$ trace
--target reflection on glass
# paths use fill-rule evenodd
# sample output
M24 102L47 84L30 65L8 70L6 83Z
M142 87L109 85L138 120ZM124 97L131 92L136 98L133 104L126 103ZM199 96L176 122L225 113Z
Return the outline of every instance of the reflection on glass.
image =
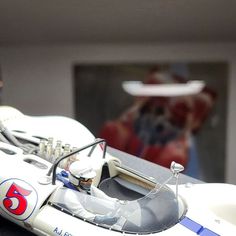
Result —
M124 232L137 233L148 233L159 232L171 227L180 221L180 220L184 215L186 211L186 207L182 199L178 198L172 190L164 184L162 185L157 184L156 187L145 196L137 200L129 201L110 201L102 199L63 187L59 189L53 197L53 203L60 206L65 209L69 210L73 214L77 214L74 211L73 206L67 202L68 196L72 197L77 199L78 203L82 205L86 210L94 214L105 215L111 217L116 217L118 218L117 222L110 226L104 224L101 226ZM93 221L90 218L86 220ZM77 215L81 217L85 219L83 216Z

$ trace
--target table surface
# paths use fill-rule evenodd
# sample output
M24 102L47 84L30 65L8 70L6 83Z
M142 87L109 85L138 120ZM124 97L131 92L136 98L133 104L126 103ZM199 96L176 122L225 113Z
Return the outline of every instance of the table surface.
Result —
M170 172L171 171L166 168L133 156L115 149L108 147L108 152L112 155L119 158L122 162L123 165L131 168L151 177L153 177L162 183L169 178L171 174ZM0 236L18 236L22 235L27 236L34 236L34 234L29 232L7 220L1 217L0 218ZM203 182L185 175L181 174L179 179L179 183L181 184L188 183L203 183ZM173 184L173 182L171 183L169 184Z

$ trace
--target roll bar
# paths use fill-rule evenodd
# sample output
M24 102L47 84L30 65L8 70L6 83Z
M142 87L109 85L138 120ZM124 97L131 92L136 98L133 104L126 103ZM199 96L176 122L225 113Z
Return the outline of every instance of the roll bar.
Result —
M56 170L60 162L65 159L88 148L91 147L92 147L88 155L89 156L91 156L94 150L98 144L103 143L104 143L103 152L102 158L104 159L106 154L107 144L105 140L103 139L97 138L99 139L95 139L95 141L89 144L77 149L73 151L68 154L62 156L55 160L55 161L49 170L47 174L47 176L50 176L52 173L52 185L55 185L56 179Z

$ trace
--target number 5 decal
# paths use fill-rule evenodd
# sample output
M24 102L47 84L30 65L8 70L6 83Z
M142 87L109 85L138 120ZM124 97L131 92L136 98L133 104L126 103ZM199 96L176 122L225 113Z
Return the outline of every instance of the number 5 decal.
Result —
M33 213L37 205L38 201L38 196L37 192L33 186L27 182L23 180L15 178L11 178L13 179L7 179L1 183L0 184L0 207L4 212L8 214L15 219L23 221L29 218Z
M6 194L6 198L3 200L3 204L6 209L11 213L15 215L22 215L25 211L27 207L27 200L25 197L29 195L30 195L31 191L23 188L14 183L13 183ZM14 208L13 203L14 199L17 199L18 203Z

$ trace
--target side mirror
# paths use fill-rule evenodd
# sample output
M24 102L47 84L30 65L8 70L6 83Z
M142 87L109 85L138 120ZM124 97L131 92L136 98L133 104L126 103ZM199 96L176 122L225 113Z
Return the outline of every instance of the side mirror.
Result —
M184 169L184 168L181 164L175 163L177 162L172 161L170 168L174 176L177 177L179 173L183 171Z
M178 181L179 173L183 171L184 169L184 167L180 164L177 163L173 161L171 164L170 169L173 174L173 177L177 178L176 179L176 198L178 198Z

